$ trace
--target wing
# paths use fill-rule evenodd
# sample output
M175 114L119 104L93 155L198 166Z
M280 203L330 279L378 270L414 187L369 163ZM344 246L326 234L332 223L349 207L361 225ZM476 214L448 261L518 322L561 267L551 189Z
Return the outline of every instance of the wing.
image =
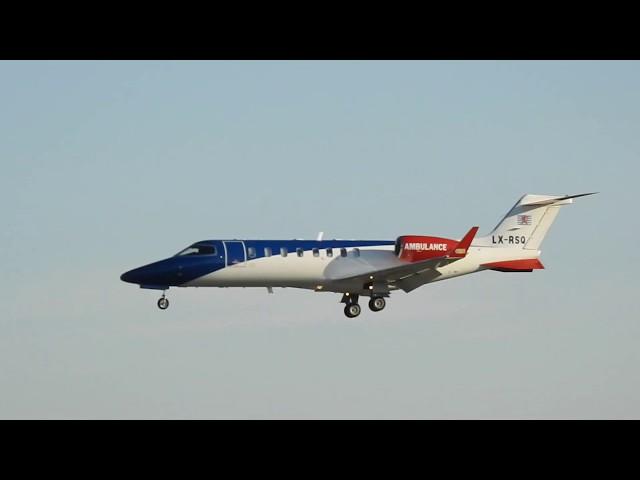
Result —
M332 279L336 283L357 283L361 282L365 289L369 288L374 291L382 289L387 291L390 285L396 286L408 292L439 276L438 268L465 257L468 249L479 227L473 227L469 231L457 245L443 256L436 257L421 261L408 263L388 268L351 276Z
M369 288L375 291L388 291L390 286L396 286L408 292L414 289L441 274L436 269L459 259L443 256L418 262L410 263L390 268L333 280L335 284L344 283L356 284L361 283L364 289Z

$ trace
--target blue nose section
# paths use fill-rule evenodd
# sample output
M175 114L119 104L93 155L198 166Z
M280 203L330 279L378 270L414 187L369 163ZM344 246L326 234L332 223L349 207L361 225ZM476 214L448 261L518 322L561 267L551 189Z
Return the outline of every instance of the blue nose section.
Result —
M180 268L172 263L171 259L167 259L127 271L120 276L121 280L129 283L138 284L144 287L150 287L176 285L180 283L179 280L181 280L177 274Z
M125 282L136 284L143 286L170 285L175 285L178 279L176 275L177 268L169 261L164 260L127 271L122 274L120 279Z
M173 257L127 271L120 276L121 281L140 285L144 288L155 288L173 286L178 286L214 271L224 268L224 261L212 255L203 255L205 256L181 257Z
M137 284L141 284L145 283L149 275L145 271L145 267L140 267L142 268L137 268L126 272L121 275L120 279L125 282Z

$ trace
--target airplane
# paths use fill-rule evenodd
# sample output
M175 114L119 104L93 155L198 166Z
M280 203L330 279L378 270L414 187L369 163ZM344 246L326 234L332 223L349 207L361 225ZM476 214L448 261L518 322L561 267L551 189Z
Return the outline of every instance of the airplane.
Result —
M394 240L323 240L322 231L315 240L205 240L197 242L168 258L126 272L120 276L122 281L137 284L142 288L163 291L156 305L163 311L170 305L165 292L171 287L266 287L271 294L274 287L289 287L342 294L345 316L355 319L361 312L359 297L369 297L368 308L375 313L383 310L391 293L400 290L408 293L426 284L486 270L505 272L529 272L545 268L539 260L541 243L562 206L573 203L573 199L598 192L562 196L524 194L490 233L476 238L478 227L474 226L459 240L433 236L403 235Z

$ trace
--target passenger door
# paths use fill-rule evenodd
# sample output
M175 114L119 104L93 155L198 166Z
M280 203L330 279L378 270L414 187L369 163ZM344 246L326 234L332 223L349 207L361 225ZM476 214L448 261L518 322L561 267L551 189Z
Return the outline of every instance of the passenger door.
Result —
M246 251L245 246L243 241L223 241L224 246L226 259L226 267L235 265L246 266Z

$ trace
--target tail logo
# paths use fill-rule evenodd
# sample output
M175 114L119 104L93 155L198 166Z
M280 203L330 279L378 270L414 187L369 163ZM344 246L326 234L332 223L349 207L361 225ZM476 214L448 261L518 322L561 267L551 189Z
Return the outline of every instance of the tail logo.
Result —
M517 225L531 225L531 215L518 215L517 218Z

